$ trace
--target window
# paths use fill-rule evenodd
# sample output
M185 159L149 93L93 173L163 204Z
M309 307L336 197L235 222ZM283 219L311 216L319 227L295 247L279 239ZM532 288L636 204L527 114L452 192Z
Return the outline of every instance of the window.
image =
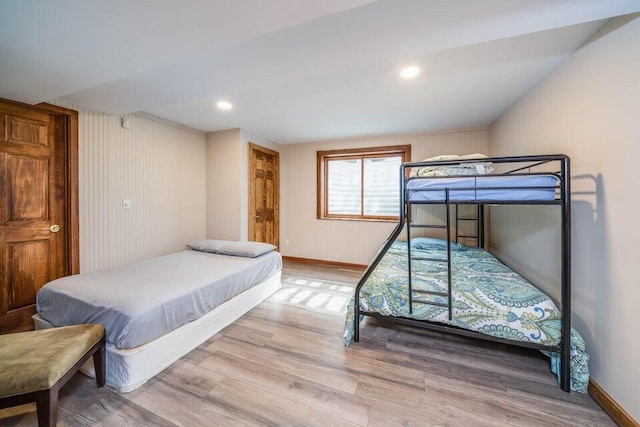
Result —
M317 151L318 182L317 195L317 218L330 219L397 220L399 215L399 191L400 165L404 162L410 161L410 145L323 151Z

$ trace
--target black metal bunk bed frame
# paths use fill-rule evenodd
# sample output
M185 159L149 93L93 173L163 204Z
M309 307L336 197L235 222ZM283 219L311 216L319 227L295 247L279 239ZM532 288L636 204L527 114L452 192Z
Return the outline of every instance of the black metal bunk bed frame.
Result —
M363 274L356 287L354 302L354 342L359 342L359 321L361 315L392 321L408 325L511 345L560 353L560 386L563 391L570 392L571 299L571 215L570 192L570 160L567 155L552 155L527 156L448 161L405 163L400 166L400 208L399 223L387 239ZM378 313L360 310L360 290L388 250L407 224L407 241L410 242L410 228L446 228L447 252L447 259L423 259L428 261L447 262L448 282L447 292L420 292L425 294L438 295L448 298L446 304L414 299L411 284L411 244L408 244L408 285L409 309L411 314L413 301L448 307L450 321L452 317L451 252L451 205L478 205L478 246L482 247L484 242L484 205L559 205L561 209L561 304L561 339L557 345L547 345L529 342L509 340L484 334L443 323L400 317L384 316ZM528 164L502 173L483 176L532 175L539 175L531 172L531 168L560 162L560 171L551 173L559 178L559 184L555 188L559 191L554 200L542 201L514 201L477 199L461 201L451 200L449 188L444 188L445 196L443 201L411 201L407 184L412 178L406 173L412 168L440 166L455 166L480 162L488 162L499 164L527 163ZM411 208L412 204L444 204L446 208L446 225L411 224ZM507 188L501 187L474 187L456 188L455 191L468 190L502 190ZM539 189L539 187L520 187L520 189ZM526 170L530 173L518 173Z

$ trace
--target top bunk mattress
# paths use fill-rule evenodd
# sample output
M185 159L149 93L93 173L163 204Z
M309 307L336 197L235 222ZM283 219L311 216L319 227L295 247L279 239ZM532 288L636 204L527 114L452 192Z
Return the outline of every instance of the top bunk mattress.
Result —
M199 318L220 304L276 274L283 267L280 253L271 252L255 258L238 257L188 250L97 272L79 274L58 279L48 283L37 294L36 308L40 316L55 326L90 323L101 323L107 331L107 342L121 349L132 348L149 342L189 322Z
M464 177L440 178L414 178L407 181L408 198L410 202L439 202L447 200L445 189L449 189L450 201L477 201L481 202L504 201L555 201L556 189L559 180L555 175L549 174L539 175L485 175Z

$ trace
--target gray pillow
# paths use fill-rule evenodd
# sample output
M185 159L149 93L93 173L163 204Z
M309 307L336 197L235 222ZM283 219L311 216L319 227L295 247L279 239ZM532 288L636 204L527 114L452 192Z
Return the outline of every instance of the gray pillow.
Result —
M256 257L272 251L276 249L276 246L267 243L246 241L240 241L236 242L228 242L222 246L218 253L228 255L255 258Z
M221 248L225 245L233 242L225 240L220 240L206 239L204 240L196 240L186 243L186 246L194 250L203 252L214 253L219 253Z

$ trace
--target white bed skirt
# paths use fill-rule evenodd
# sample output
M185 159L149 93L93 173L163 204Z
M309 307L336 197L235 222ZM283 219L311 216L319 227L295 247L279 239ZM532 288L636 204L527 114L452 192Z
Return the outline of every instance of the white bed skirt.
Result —
M281 288L281 271L268 279L221 304L204 316L146 344L130 349L118 349L112 345L107 345L106 356L106 384L120 392L128 392L136 389L186 354L199 346L221 330L232 323ZM36 329L45 329L54 327L36 313L33 317ZM95 378L92 358L80 369L84 373Z

